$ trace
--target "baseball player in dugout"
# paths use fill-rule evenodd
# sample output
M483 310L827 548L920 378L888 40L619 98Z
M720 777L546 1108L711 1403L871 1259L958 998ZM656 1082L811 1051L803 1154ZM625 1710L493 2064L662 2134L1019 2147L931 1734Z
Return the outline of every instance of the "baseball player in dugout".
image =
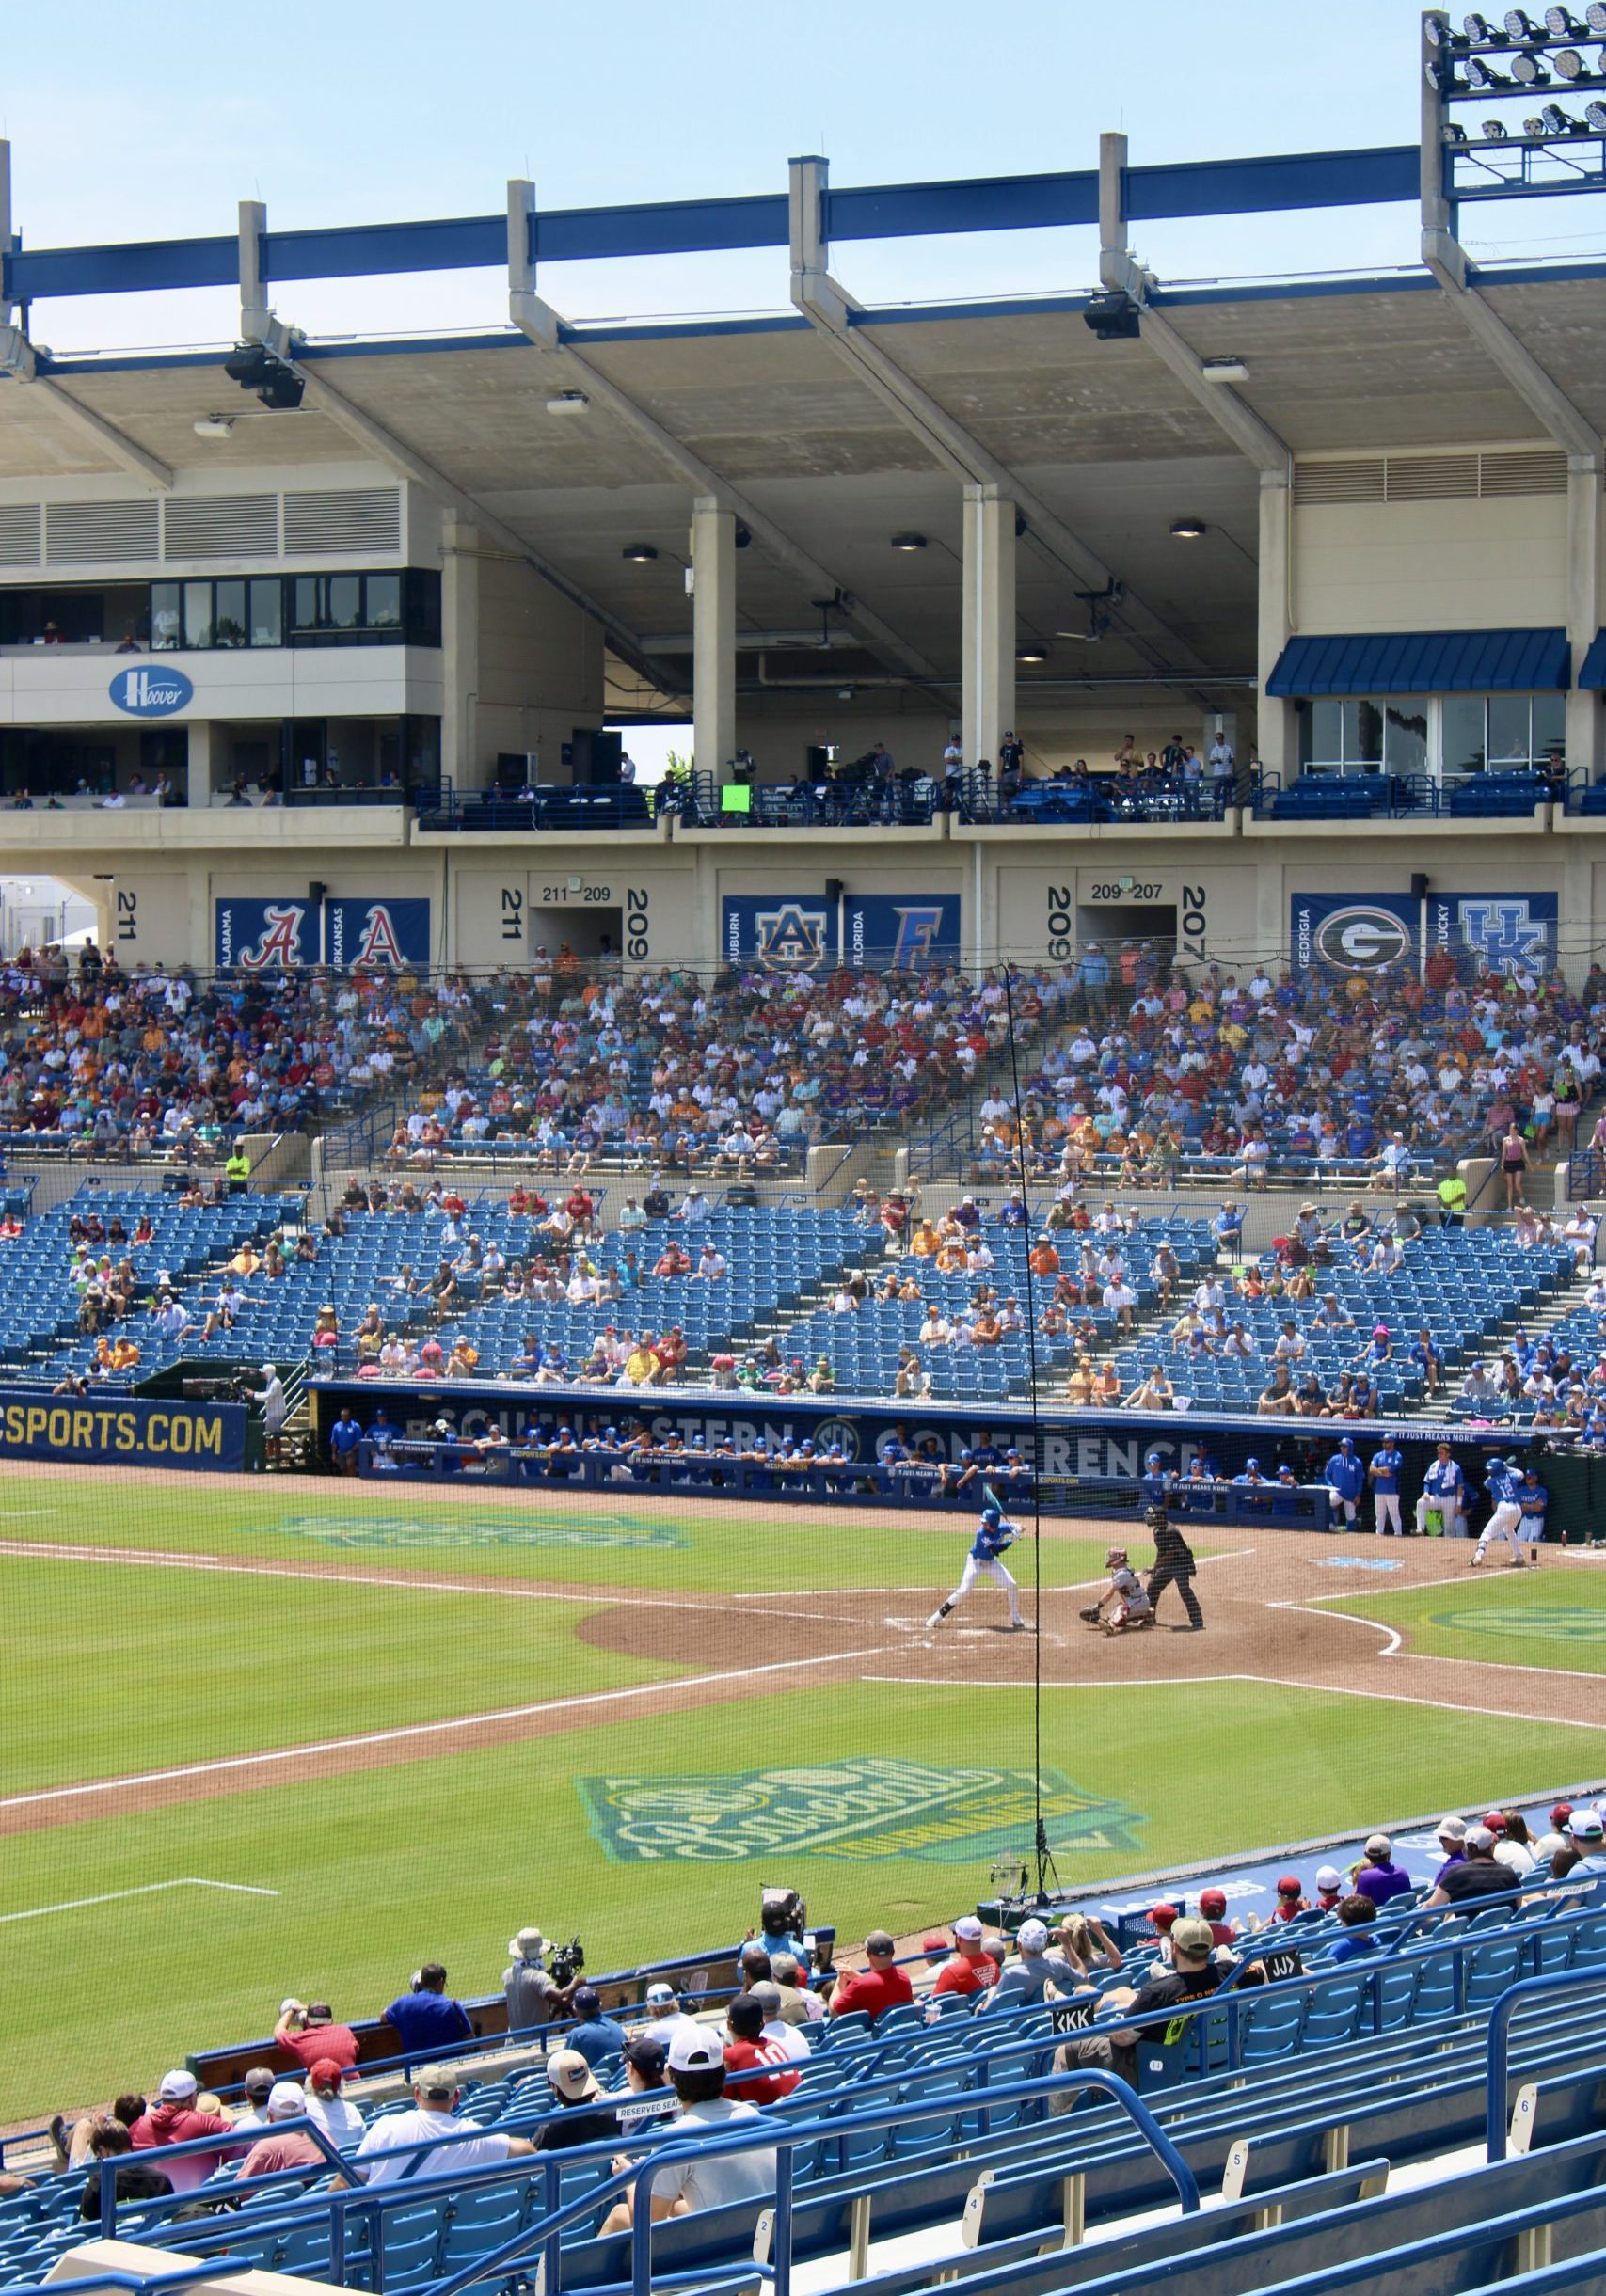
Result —
M925 1623L931 1629L946 1618L981 1577L990 1579L1005 1591L1010 1607L1010 1632L1026 1631L1026 1623L1021 1612L1017 1584L1001 1559L1018 1535L1018 1526L1006 1518L994 1503L982 1509L959 1585Z

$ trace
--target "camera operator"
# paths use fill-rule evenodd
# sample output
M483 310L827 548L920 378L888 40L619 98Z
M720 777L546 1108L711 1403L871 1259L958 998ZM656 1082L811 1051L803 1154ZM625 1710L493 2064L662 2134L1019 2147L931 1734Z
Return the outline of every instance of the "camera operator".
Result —
M561 1982L546 1968L548 1942L538 1928L525 1927L508 1944L510 1962L501 1978L507 2007L508 2041L544 2034L548 2026L566 2012L575 1987L573 1982Z

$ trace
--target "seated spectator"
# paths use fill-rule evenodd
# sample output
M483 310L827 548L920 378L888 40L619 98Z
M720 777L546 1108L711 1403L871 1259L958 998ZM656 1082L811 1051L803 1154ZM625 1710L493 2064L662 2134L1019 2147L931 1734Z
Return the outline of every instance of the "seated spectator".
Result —
M1344 1933L1328 1946L1323 1957L1328 1963L1340 1963L1375 1954L1380 1951L1380 1942L1373 1927L1378 1910L1372 1898L1358 1891L1341 1899L1333 1910Z
M687 2159L653 2173L650 2154L645 2164L652 2185L649 2211L653 2222L765 2196L775 2190L775 2155L771 2148ZM723 2095L727 2076L718 2035L710 2032L676 2035L669 2050L668 2069L681 2110L664 2128L664 2137L673 2143L762 2122L758 2107ZM599 2228L604 2235L628 2229L633 2222L634 2188L628 2189Z
M164 2074L156 2100L134 2124L129 2133L134 2151L178 2146L212 2136L228 2137L232 2124L225 2114L198 2109L198 2082L193 2074L182 2068ZM172 2191L182 2193L195 2190L212 2175L223 2158L239 2146L220 2146L217 2150L182 2155L167 2161L166 2171Z
M116 2201L120 2204L166 2198L174 2189L168 2175L158 2168L126 2158L134 2150L130 2129L111 2113L95 2115L86 2123L85 2153L97 2166L87 2178L76 2211L81 2222L98 2221L102 2207L101 2177L97 2163L111 2158L119 2163L114 2171Z
M890 2008L913 2002L913 1987L906 1973L896 1966L896 1943L888 1932L873 1929L864 1941L867 1968L840 1979L832 1996L831 2012L833 2018L862 2009L873 2019Z
M725 2093L762 2107L775 2102L796 2089L803 2076L787 2063L791 2052L783 2045L764 2039L765 2011L757 1996L751 1992L737 1996L728 2003L723 2055L727 2077Z
M595 2110L604 2098L587 2057L571 2047L550 2050L546 2060L547 2078L558 2109L558 2118L547 2122L534 2140L535 2152L565 2149L610 2141L619 2133L619 2118L616 2109Z
M284 2080L276 2083L267 2097L265 2112L268 2130L246 2153L238 2172L241 2180L305 2166L326 2174L329 2166L325 2152L311 2133L302 2129L276 2134L274 2123L306 2118L303 2090L295 2081Z
M594 2066L606 2057L622 2052L628 2037L623 2028L602 2011L600 1996L596 1987L582 1983L572 1996L572 2008L576 2021L567 2037L567 2046L580 2053L588 2065Z
M370 2186L392 2183L405 2176L423 2177L453 2172L458 2174L535 2151L531 2140L493 2130L457 2114L460 2086L454 2071L445 2066L425 2066L413 2078L414 2109L377 2117L367 2129L353 2157L358 2175ZM448 2138L460 2140L435 2150L419 2152L419 2146Z

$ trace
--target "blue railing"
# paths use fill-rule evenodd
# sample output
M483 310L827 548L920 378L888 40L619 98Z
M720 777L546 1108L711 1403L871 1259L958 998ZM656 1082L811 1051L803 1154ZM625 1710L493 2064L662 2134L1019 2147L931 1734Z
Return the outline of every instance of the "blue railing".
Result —
M651 793L627 784L606 789L579 786L539 786L517 792L500 790L459 793L448 780L430 801L420 799L417 824L421 831L502 833L534 831L598 831L652 828L655 817Z
M1506 2096L1508 2074L1510 2027L1517 2008L1522 2002L1574 1991L1588 1986L1606 1987L1606 1968L1586 1970L1571 1969L1551 1974L1540 1973L1520 1979L1508 1987L1494 2003L1490 2016L1487 2051L1486 2144L1487 2161L1492 2164L1505 2158L1507 2146Z
M1283 782L1275 772L1260 772L1251 783L1255 816L1293 822L1375 818L1528 818L1537 806L1568 797L1567 784L1544 770L1484 771L1441 782L1427 774L1358 773L1309 769ZM1606 810L1605 789L1601 805L1578 810Z

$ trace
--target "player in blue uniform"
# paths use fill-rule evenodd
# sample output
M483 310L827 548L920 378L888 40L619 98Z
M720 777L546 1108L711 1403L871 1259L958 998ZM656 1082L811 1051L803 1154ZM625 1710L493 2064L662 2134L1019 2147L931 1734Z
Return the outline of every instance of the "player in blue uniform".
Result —
M1339 1449L1327 1462L1323 1479L1333 1495L1333 1512L1342 1514L1345 1528L1355 1528L1358 1502L1364 1486L1365 1476L1362 1465L1356 1451L1353 1438L1346 1435L1341 1441Z
M1440 1442L1435 1459L1425 1472L1423 1490L1416 1504L1416 1524L1419 1534L1428 1534L1428 1513L1438 1512L1442 1534L1462 1539L1469 1535L1467 1485L1463 1471L1454 1459L1449 1443Z
M1386 1438L1370 1460L1367 1472L1372 1487L1375 1508L1375 1533L1379 1536L1389 1532L1397 1537L1403 1535L1400 1491L1404 1464L1403 1454L1391 1438Z
M1493 1503L1492 1512L1477 1542L1471 1562L1473 1567L1482 1563L1488 1544L1495 1539L1503 1539L1510 1545L1514 1561L1520 1568L1525 1561L1519 1535L1522 1521L1520 1496L1525 1483L1520 1462L1514 1456L1504 1461L1496 1458L1486 1474L1486 1487Z
M1521 1517L1518 1533L1527 1550L1527 1560L1532 1566L1539 1562L1539 1547L1545 1538L1550 1495L1539 1480L1537 1468L1530 1465L1525 1471L1518 1497Z
M937 1626L983 1576L1003 1588L1010 1606L1011 1632L1025 1631L1026 1623L1020 1610L1017 1584L1000 1559L1018 1535L1018 1526L1005 1518L997 1507L993 1504L983 1508L959 1585L926 1623L929 1629Z

